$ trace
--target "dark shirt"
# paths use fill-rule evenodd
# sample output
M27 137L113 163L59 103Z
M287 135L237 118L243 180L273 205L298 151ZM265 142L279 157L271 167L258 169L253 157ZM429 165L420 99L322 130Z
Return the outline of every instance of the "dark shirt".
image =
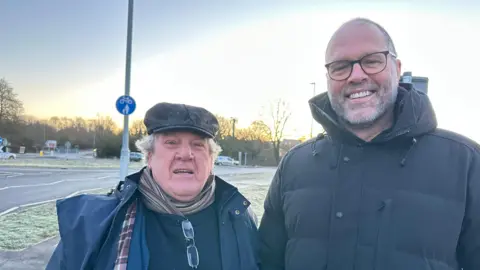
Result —
M150 256L149 269L162 270L191 270L192 268L188 265L188 261L186 251L187 243L183 234L181 223L185 218L180 216L167 214L160 214L147 209L145 210L147 244ZM221 261L220 246L218 226L218 220L215 203L207 208L197 213L186 216L193 226L196 246L198 250L199 260L198 270L222 270Z

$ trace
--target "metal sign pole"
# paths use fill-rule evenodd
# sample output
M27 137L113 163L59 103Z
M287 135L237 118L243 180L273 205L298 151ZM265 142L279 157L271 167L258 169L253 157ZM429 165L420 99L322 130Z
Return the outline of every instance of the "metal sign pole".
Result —
M120 180L124 180L128 173L129 155L129 113L130 115L129 107L127 102L126 106L123 111L124 117L124 124L122 140L122 145L120 163ZM133 0L129 0L128 5L128 14L127 37L126 64L125 81L125 95L127 98L130 94L130 85L131 63L131 53L132 41L133 7Z

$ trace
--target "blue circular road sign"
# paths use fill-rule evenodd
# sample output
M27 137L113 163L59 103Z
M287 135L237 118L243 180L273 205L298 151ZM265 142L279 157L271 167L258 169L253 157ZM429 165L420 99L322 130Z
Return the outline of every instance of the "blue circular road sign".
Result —
M124 95L119 97L116 102L116 108L119 113L123 115L129 115L133 113L135 111L136 107L136 103L134 99L132 97Z

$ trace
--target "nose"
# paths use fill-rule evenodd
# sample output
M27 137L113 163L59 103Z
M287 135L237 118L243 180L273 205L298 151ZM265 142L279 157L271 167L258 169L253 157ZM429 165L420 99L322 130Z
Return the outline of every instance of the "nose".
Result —
M350 76L348 79L348 83L357 84L357 83L361 83L366 80L367 80L368 76L363 70L360 65L359 63L355 63L352 67L352 71Z
M191 147L188 145L182 145L178 150L176 157L176 159L183 160L189 160L193 159L193 153Z

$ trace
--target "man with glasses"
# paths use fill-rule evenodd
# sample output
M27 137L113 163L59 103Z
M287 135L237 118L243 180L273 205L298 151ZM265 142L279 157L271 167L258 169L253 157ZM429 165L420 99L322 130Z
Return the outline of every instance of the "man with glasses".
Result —
M265 211L259 229L261 244L262 270L328 269L333 270L411 270L415 269L480 270L480 148L478 144L461 135L438 128L434 111L428 97L408 84L399 83L401 67L393 41L384 28L369 19L357 18L342 25L333 35L327 47L325 57L328 91L311 98L309 105L314 119L323 126L325 133L292 149L283 158L273 179L264 204Z

